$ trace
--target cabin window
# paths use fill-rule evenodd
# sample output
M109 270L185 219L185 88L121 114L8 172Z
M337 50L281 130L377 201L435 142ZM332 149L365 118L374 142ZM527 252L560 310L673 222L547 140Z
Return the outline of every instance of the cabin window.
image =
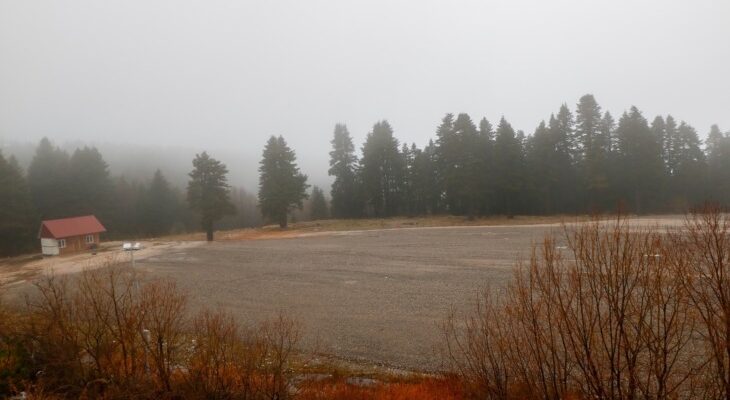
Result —
M66 247L66 240L64 239L59 239L58 242L58 247L62 249Z
M86 235L85 237L85 241L87 244L91 244L95 242L95 240L94 235Z

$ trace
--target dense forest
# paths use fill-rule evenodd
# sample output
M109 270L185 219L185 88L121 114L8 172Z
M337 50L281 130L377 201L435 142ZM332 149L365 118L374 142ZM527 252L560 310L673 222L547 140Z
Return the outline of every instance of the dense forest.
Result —
M347 126L339 125L335 128L329 173L335 177L332 189L332 212L335 217L414 215L441 213L471 216L499 214L503 215L612 212L618 208L635 213L683 212L694 205L707 201L729 204L730 200L730 133L723 133L713 125L704 146L696 130L684 121L677 121L671 116L657 116L650 124L637 107L632 107L616 120L608 111L604 112L591 94L580 98L574 113L565 104L546 121L541 122L531 135L515 130L504 117L495 125L483 118L477 123L467 114L446 114L438 127L435 138L423 149L397 141L387 120L376 123L367 137L358 160Z
M595 213L621 209L636 213L680 212L707 200L730 205L730 134L713 125L704 144L694 127L669 115L655 117L651 122L634 106L617 118L601 108L591 94L581 97L574 111L564 104L530 134L514 129L503 116L495 126L484 118L477 122L466 114L446 114L436 129L436 137L423 148L399 142L388 120L375 123L358 154L345 124L337 124L331 141L329 174L334 178L328 202L322 189L313 186L310 197L307 176L299 172L295 153L281 137L271 137L262 154L258 197L242 188L230 187L226 181L227 167L203 153L196 156L187 189L173 186L159 170L146 181L129 181L123 176L112 176L103 156L95 147L81 147L69 154L46 139L41 140L26 172L22 170L12 155L0 155L0 254L8 255L33 249L40 220L95 213L106 226L110 237L157 236L170 233L205 230L222 229L256 226L268 221L284 226L292 216L305 219L378 217L450 214L471 217L490 215ZM202 181L209 175L204 168L214 168L218 177L214 183Z

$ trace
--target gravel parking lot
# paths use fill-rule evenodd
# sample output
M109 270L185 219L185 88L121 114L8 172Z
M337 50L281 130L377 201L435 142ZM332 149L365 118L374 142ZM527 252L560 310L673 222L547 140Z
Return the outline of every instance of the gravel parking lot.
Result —
M524 226L428 228L328 233L324 235L285 239L217 242L188 248L174 248L139 261L137 265L154 275L175 277L189 291L194 305L224 306L243 320L256 321L269 317L282 310L296 318L304 326L305 346L317 343L319 351L347 359L384 364L402 368L427 370L438 367L439 361L435 349L440 340L439 326L452 306L463 308L473 301L478 289L488 284L501 284L510 278L516 259L527 257L532 243L540 240L546 232L559 226Z

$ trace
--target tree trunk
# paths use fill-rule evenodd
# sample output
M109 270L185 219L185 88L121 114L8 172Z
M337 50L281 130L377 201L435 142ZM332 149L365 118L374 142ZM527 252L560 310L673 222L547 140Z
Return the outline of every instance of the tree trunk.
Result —
M284 229L287 228L288 222L287 217L287 213L285 212L281 214L279 218L279 222L280 228Z
M202 225L204 225L204 229L206 233L206 239L209 243L210 242L214 240L214 236L213 225L212 221L207 221Z

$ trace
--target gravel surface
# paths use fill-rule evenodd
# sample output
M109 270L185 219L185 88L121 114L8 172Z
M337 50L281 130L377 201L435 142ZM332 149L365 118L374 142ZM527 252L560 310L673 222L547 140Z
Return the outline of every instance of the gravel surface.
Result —
M465 308L473 301L479 288L489 284L502 284L510 278L517 259L528 257L532 243L540 241L546 232L560 227L556 225L525 226L428 228L346 232L287 239L217 242L195 247L170 250L138 261L138 266L157 276L173 276L189 291L194 305L224 306L245 321L257 321L272 316L282 309L302 323L304 330L304 345L316 345L319 351L348 359L418 370L438 369L439 358L435 350L440 340L439 326L452 307Z

